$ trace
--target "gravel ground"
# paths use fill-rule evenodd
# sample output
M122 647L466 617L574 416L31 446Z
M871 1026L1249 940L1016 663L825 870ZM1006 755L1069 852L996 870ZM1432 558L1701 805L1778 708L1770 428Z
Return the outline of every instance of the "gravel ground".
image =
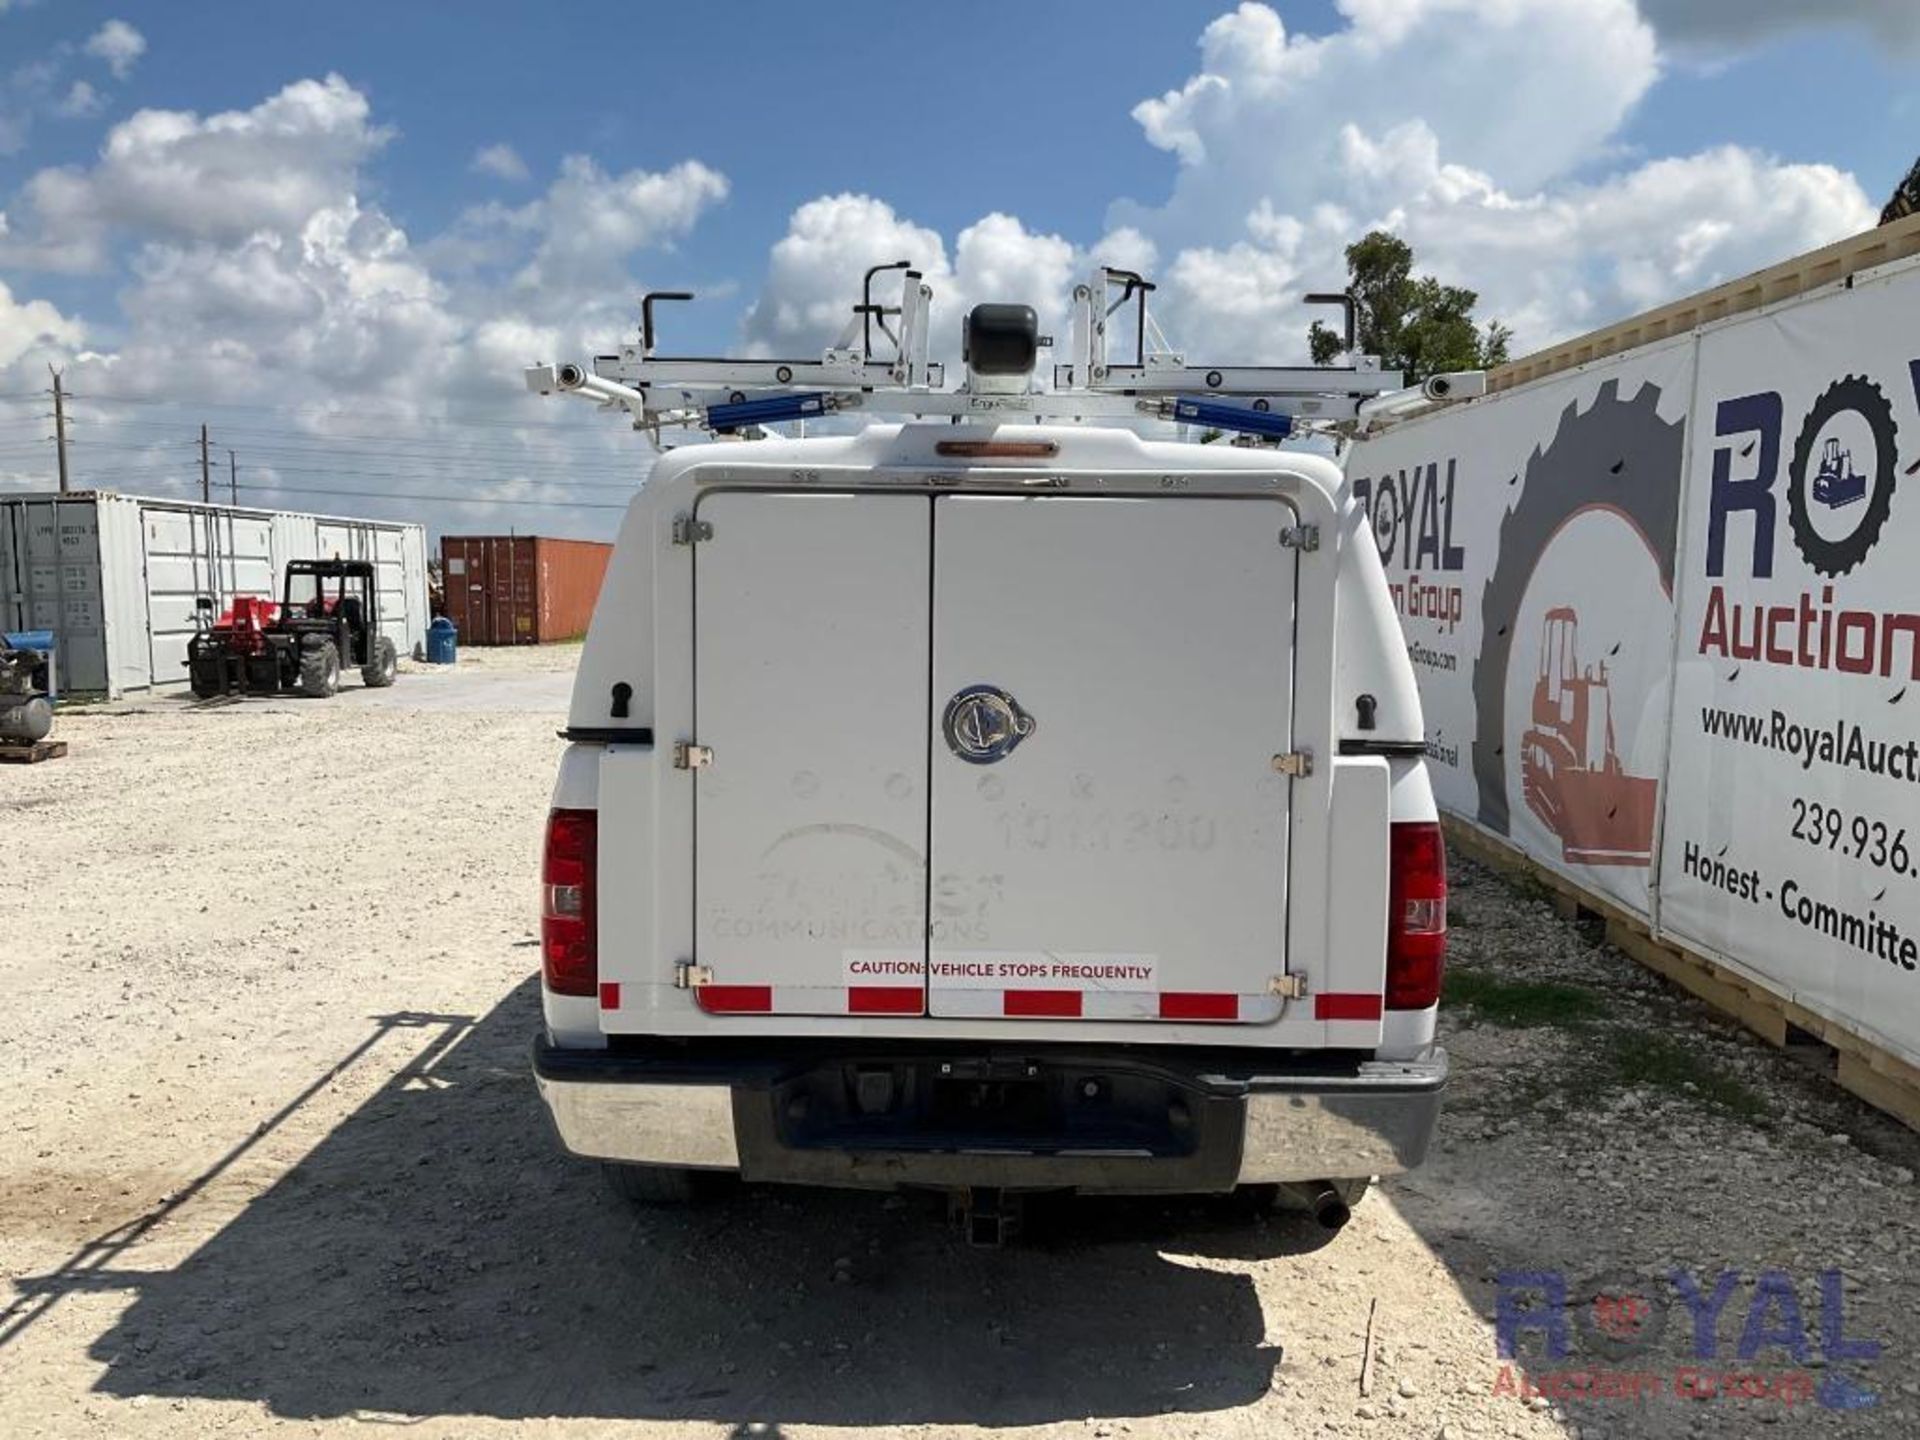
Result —
M392 1422L421 1435L943 1433L1011 1426L1050 1436L1914 1435L1920 1428L1913 1364L1916 1138L1650 977L1536 895L1457 865L1453 992L1444 1018L1457 1077L1433 1164L1375 1189L1339 1237L1227 1204L1067 1203L1037 1208L1027 1242L999 1252L961 1246L931 1199L740 1188L698 1212L631 1212L552 1148L524 1064L537 1013L531 916L539 822L559 745L549 701L576 651L466 653L459 678L409 673L389 696L192 708L169 700L62 718L67 760L0 771L12 921L0 971L15 1016L0 1038L0 1427L5 1436L332 1433ZM1503 1272L1562 1272L1571 1308L1590 1315L1593 1276L1658 1276L1677 1268L1705 1279L1734 1270L1711 1363L1697 1360L1690 1316L1676 1303L1650 1349L1616 1361L1524 1351L1534 1377L1594 1365L1661 1381L1661 1399L1527 1400L1504 1391L1493 1321ZM1774 1376L1774 1399L1671 1399L1677 1367ZM1853 1377L1878 1403L1846 1412L1777 1398L1781 1377ZM1883 1345L1877 1361L1823 1356L1818 1271L1838 1269L1846 1341ZM1757 1294L1766 1349L1735 1356ZM1779 1340L1797 1317L1812 1338L1800 1355ZM1359 1384L1370 1316L1375 1341L1370 1394Z

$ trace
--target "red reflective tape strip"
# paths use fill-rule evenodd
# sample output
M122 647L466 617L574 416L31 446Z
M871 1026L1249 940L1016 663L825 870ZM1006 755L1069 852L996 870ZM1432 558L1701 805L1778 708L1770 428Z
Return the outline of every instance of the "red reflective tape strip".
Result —
M1379 1020L1383 1013L1383 997L1376 993L1357 993L1327 992L1314 996L1314 1015L1316 1020Z
M599 1005L602 1010L616 1010L620 1008L621 1000L621 987L619 982L600 982L599 987Z
M770 1013L772 1009L772 985L705 985L695 990L697 1001L703 1010L712 1013Z
M1239 1019L1239 998L1237 994L1210 992L1162 992L1159 996L1159 1018L1170 1020L1232 1021Z
M1082 1013L1082 992L1073 990L1008 990L1003 992L1003 1014L1008 1017L1034 1017L1079 1018Z
M847 1011L854 1014L899 1014L918 1015L924 1012L925 994L920 986L849 986L847 992Z

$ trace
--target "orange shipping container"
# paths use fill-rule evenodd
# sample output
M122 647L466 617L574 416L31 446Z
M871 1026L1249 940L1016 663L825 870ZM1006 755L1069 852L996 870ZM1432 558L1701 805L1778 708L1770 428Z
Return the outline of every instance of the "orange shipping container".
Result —
M586 633L613 546L601 543L530 536L442 537L442 578L448 615L456 625L461 645L537 644L578 638Z

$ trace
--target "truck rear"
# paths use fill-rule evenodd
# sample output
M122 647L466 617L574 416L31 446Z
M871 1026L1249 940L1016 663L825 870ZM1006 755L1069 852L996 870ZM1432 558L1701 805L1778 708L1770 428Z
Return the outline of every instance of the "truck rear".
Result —
M578 670L543 862L543 1030L533 1050L537 1081L567 1150L607 1162L630 1194L670 1195L700 1171L832 1186L1196 1194L1279 1186L1336 1225L1368 1178L1416 1166L1427 1152L1447 1068L1433 1035L1445 945L1446 877L1414 684L1374 545L1332 462L1295 451L1152 442L1123 429L986 422L878 425L848 436L682 447L662 459L625 517Z

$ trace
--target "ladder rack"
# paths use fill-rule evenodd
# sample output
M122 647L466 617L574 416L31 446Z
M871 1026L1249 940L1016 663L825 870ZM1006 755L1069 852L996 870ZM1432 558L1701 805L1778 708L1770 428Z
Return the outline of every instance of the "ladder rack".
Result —
M1366 355L1343 367L1197 366L1167 346L1147 308L1155 284L1134 272L1102 266L1072 292L1070 355L1053 366L1049 388L1035 384L1037 351L1053 345L1025 306L979 306L967 318L968 345L994 346L995 361L971 363L957 388L945 389L945 366L928 356L933 290L909 261L898 261L866 271L860 301L839 337L816 359L760 359L660 355L656 347L654 304L693 298L685 292L653 292L643 298L639 340L583 365L543 363L526 369L526 383L535 393L571 393L629 413L636 430L688 425L730 435L756 435L767 425L858 412L872 415L1073 422L1160 420L1237 432L1259 443L1277 443L1298 425L1344 429L1376 412L1402 412L1413 402L1480 392L1468 376L1453 376L1456 391L1402 390L1400 376ZM876 276L901 272L900 303L889 306L872 300ZM1346 306L1351 334L1351 300L1345 295L1313 295L1308 301ZM1130 352L1114 357L1112 332L1125 328ZM1009 347L1028 361L1023 369L1003 363Z

